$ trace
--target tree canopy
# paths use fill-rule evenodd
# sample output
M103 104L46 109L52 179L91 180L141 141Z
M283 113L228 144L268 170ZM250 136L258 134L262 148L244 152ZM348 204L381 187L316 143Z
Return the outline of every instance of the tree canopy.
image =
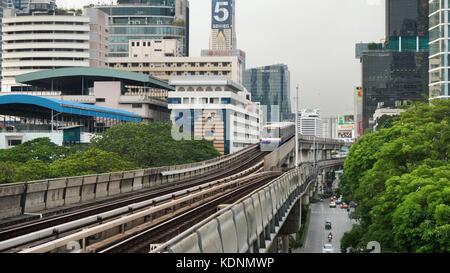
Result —
M355 200L359 205L355 213L360 224L345 236L341 244L343 249L350 247L362 250L369 241L379 241L384 252L450 252L450 167L448 160L450 149L450 101L435 101L433 105L415 104L398 118L393 120L391 127L364 136L353 146L345 163L341 188L345 198Z
M92 144L84 146L61 147L53 143L47 138L43 138L24 143L11 149L0 150L0 183L22 182L61 177L76 176L129 170L133 169L146 168L191 163L211 159L220 155L209 141L175 141L171 136L171 125L163 123L139 124L126 123L113 127L94 139Z
M172 138L171 133L171 125L166 123L134 124L128 123L119 126L115 126L93 140L92 146L94 147L121 155L124 159L134 163L140 167L155 167L191 163L210 159L219 156L218 151L214 148L210 142L204 140L196 141L177 141Z

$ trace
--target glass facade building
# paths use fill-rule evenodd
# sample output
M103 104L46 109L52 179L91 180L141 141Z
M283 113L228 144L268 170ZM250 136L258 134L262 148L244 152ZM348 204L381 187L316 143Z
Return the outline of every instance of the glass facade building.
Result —
M182 52L186 57L189 53L189 2L186 0L119 0L117 5L105 6L99 6L95 7L108 14L109 18L109 27L110 31L109 36L109 57L128 57L129 49L129 40L158 39L178 39L182 46Z
M428 52L399 52L383 50L381 51L369 51L364 53L361 59L362 63L363 104L362 122L364 130L372 127L372 120L373 115L378 108L396 108L404 104L409 101L426 101L428 97Z
M378 108L396 108L408 102L415 101L427 101L429 94L429 39L428 0L386 0L386 43L382 49L373 46L361 51L359 55L362 65L362 127L358 131L371 129L373 125L373 116Z
M450 69L450 50L449 46L450 32L450 23L449 19L450 15L450 1L446 0L429 0L429 20L430 24L429 28L430 38L430 42L429 73L430 83L429 87L430 91L430 99L449 99Z
M290 89L290 72L287 66L288 65L280 64L269 66L249 69L244 72L244 85L248 91L252 93L252 101L261 103L264 114L267 118L267 122L276 122L293 119L293 114L291 110Z
M428 0L386 0L386 34L388 41L388 46L390 50L403 51L428 51L428 30L429 26L428 17Z

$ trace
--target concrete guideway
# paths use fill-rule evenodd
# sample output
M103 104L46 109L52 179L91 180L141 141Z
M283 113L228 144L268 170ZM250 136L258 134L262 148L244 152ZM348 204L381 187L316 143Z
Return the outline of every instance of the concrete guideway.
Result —
M277 250L276 241L277 236L285 236L295 233L300 228L301 210L301 203L307 204L314 193L317 175L317 170L307 163L286 173L263 188L259 189L235 203L227 207L166 243L157 248L153 252L188 253L262 253L273 252ZM319 163L319 169L342 164L342 160L332 160Z
M8 184L0 185L0 219L14 217L32 213L40 213L46 210L50 210L66 206L70 206L103 198L114 197L148 188L148 189L160 186L164 186L186 180L202 177L232 166L237 164L242 161L246 154L258 150L258 145L253 145L237 153L224 156L207 161L190 164L121 172L91 175L76 177L70 177L20 183Z
M122 234L131 229L140 225L147 224L156 224L160 221L166 220L197 205L207 201L217 194L222 194L230 190L238 187L259 176L266 175L268 173L256 174L252 174L262 167L262 161L260 164L232 177L227 178L190 189L171 194L150 200L100 215L96 215L70 223L29 234L9 240L0 243L0 249L5 249L18 246L27 242L32 242L46 236L50 236L55 229L62 231L70 231L84 226L88 222L94 223L94 227L89 227L82 230L61 238L47 242L32 248L23 250L22 253L39 253L55 251L67 252L66 247L72 242L77 242L85 252L90 245L118 234ZM111 217L125 210L127 214L111 221L97 224L98 218L107 219L107 216ZM93 236L97 239L90 241L87 239ZM241 175L248 175L242 178L236 178Z

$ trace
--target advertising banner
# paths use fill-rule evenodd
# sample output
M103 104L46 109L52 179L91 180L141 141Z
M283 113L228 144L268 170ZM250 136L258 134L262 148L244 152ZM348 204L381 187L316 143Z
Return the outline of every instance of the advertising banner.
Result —
M233 13L232 0L212 0L212 29L228 29L232 28L232 19Z

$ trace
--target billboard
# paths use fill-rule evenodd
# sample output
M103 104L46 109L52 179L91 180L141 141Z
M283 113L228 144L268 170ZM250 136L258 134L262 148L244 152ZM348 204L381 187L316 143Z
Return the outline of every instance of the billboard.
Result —
M339 116L339 123L337 124L342 125L353 125L355 122L354 115L346 115L342 116Z
M337 134L338 136L338 138L343 139L353 139L353 130L338 130Z
M232 23L233 9L232 4L233 0L212 0L212 29L231 29L232 27Z

